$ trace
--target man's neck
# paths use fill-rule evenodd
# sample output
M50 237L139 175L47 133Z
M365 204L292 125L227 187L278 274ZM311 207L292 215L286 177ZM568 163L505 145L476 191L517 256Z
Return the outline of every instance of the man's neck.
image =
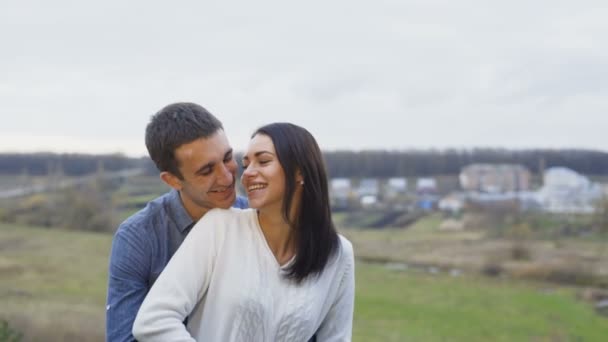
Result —
M181 201L186 211L190 217L194 222L196 222L202 218L210 209L208 208L201 207L196 204L183 195L181 192L179 192Z

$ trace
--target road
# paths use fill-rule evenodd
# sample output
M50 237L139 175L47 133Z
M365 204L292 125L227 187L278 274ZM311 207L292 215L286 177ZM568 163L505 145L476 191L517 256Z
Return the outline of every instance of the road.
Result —
M45 184L39 184L25 187L21 187L0 191L0 199L6 199L18 197L60 189L64 189L78 185L85 184L95 179L99 175L96 173L80 177L61 180L57 183ZM101 177L103 180L110 180L130 177L142 174L144 170L140 168L134 168L132 169L128 169L110 172L104 172Z

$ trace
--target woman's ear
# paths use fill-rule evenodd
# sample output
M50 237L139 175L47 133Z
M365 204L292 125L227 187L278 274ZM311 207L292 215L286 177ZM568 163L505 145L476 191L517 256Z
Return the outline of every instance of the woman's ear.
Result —
M304 185L304 180L301 171L298 169L296 172L296 183L302 185Z

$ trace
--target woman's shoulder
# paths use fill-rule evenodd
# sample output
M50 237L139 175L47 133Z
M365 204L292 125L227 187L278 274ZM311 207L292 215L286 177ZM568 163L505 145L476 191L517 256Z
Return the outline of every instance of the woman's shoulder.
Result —
M349 256L354 256L354 252L352 244L347 238L340 234L338 234L339 240L339 244L341 252Z
M227 209L217 208L212 209L207 212L203 217L204 219L209 220L238 220L247 219L251 217L254 211L253 209L247 208L240 208L232 207Z
M228 208L228 209L214 208L205 213L192 229L196 228L196 230L219 231L225 233L227 229L233 229L243 225L252 216L251 209Z
M233 208L226 209L216 208L212 209L205 214L197 224L199 226L203 225L209 229L218 231L219 229L224 234L243 229L245 227L250 226L256 216L255 214L255 210L251 209L242 209L233 207Z
M334 255L333 259L336 264L337 268L348 267L354 264L354 252L352 244L347 238L340 234L338 234L339 240L338 247Z

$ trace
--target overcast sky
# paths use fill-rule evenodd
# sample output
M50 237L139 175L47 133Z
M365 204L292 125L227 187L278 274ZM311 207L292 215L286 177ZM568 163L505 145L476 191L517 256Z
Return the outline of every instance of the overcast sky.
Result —
M133 156L145 155L144 129L151 115L168 103L187 100L203 105L222 120L235 150L244 150L251 132L260 125L275 121L289 121L310 129L323 149L390 149L468 147L541 148L588 148L608 151L608 5L605 0L592 1L528 0L492 1L456 0L192 1L53 1L1 0L0 11L0 151L44 151L99 153L120 152Z

